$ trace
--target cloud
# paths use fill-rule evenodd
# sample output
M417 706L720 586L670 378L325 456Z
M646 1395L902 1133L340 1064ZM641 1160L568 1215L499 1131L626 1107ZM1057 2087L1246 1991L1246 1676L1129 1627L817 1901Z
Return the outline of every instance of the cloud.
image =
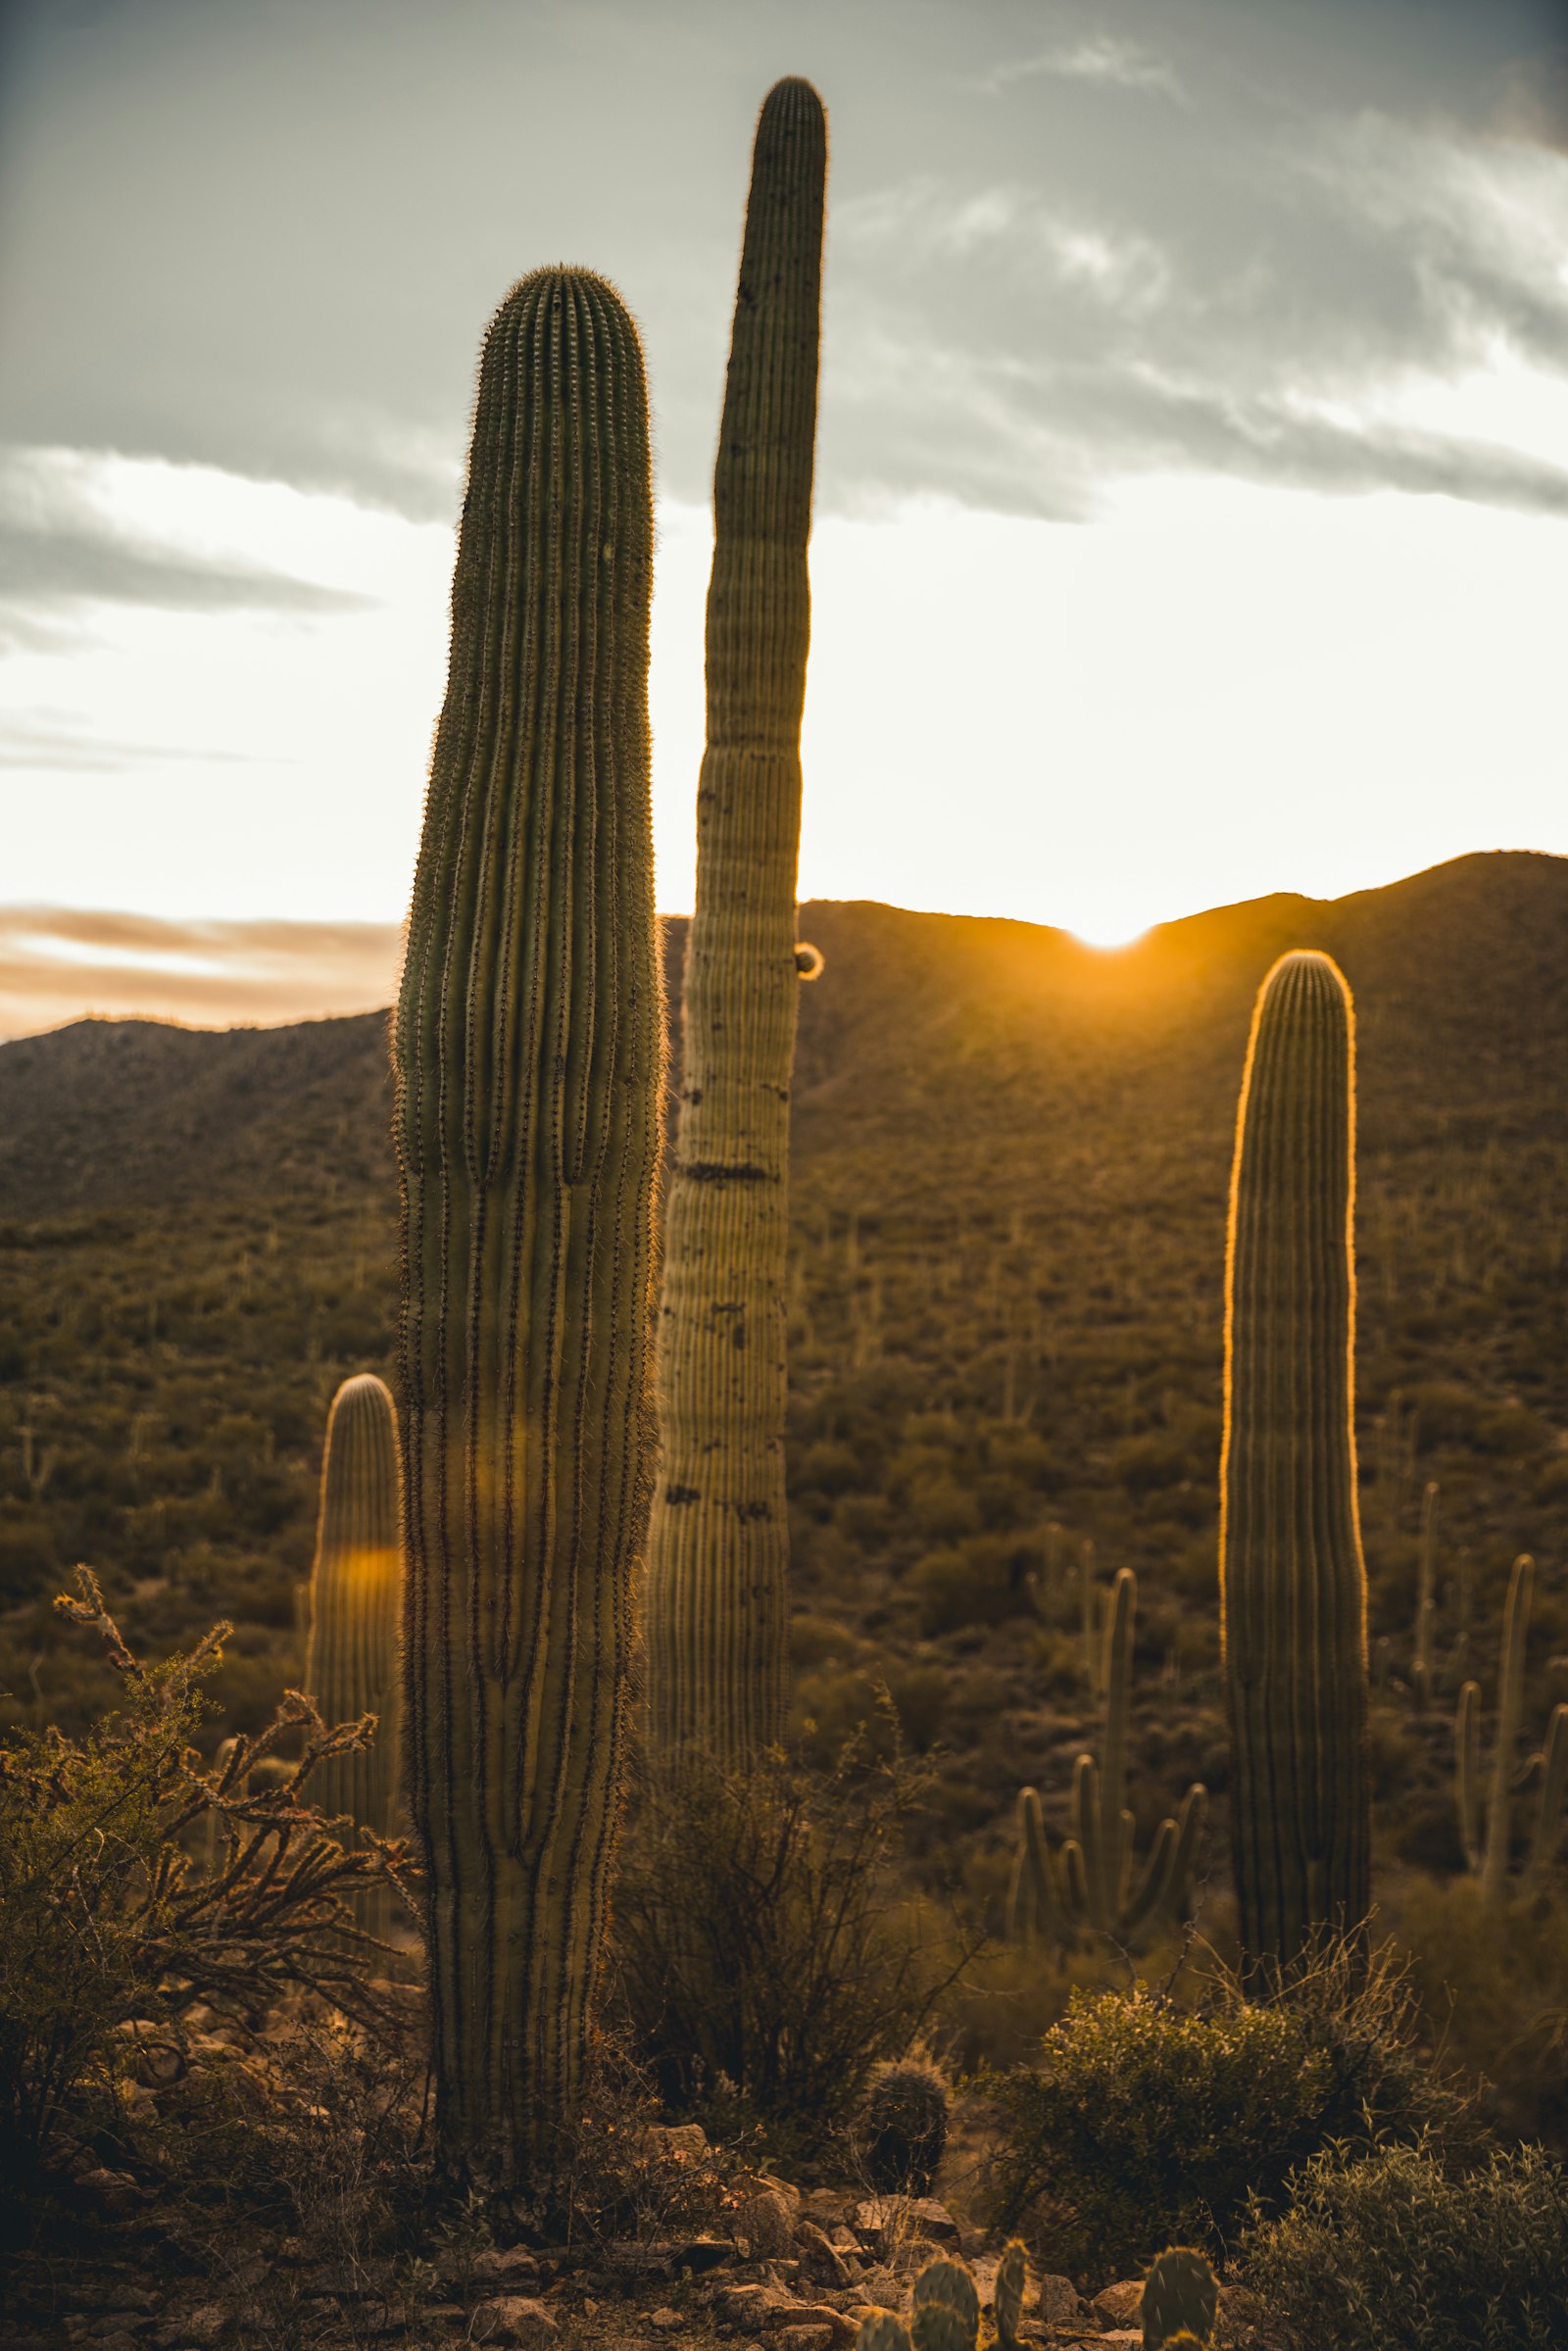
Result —
M135 528L113 511L100 480L108 454L12 448L0 450L0 625L8 619L21 637L73 608L109 603L187 612L262 612L279 614L315 614L370 609L372 598L270 569L244 559L192 549Z
M93 733L73 722L69 714L36 710L29 713L0 713L0 767L84 774L123 772L152 763L192 760L202 763L246 763L249 755L231 748L186 747L129 741Z
M1180 103L1186 103L1186 91L1172 64L1134 43L1108 36L1098 36L1028 58L1001 65L976 79L975 86L992 94L1024 80L1042 76L1102 84L1140 92L1154 92Z
M0 1038L36 1033L90 1014L175 1020L195 1026L264 1025L375 1009L390 1003L396 987L401 932L395 925L270 922L184 922L132 913L25 906L0 908Z

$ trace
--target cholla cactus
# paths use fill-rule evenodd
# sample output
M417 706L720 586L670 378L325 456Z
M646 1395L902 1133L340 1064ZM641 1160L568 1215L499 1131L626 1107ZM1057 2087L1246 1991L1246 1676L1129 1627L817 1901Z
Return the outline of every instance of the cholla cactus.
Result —
M1185 2247L1169 2247L1153 2259L1144 2284L1141 2312L1144 2351L1165 2351L1167 2347L1187 2342L1207 2343L1212 2333L1218 2305L1218 2286L1210 2264L1200 2252Z
M927 2194L946 2146L949 2112L949 2087L941 2072L926 2060L910 2059L882 2066L873 2079L864 2105L863 2154L868 2180L880 2191Z

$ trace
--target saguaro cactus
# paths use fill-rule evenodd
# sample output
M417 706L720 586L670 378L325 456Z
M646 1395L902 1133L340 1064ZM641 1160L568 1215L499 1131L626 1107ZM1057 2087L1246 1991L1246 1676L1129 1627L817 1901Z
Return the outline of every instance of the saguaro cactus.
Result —
M400 1515L401 1464L393 1398L381 1379L367 1373L342 1383L329 1409L322 1464L318 1537L310 1586L310 1623L305 1684L330 1725L374 1713L379 1723L372 1745L323 1762L311 1782L311 1799L330 1814L345 1814L381 1836L391 1835L398 1781L398 1637L403 1578ZM377 1880L355 1897L361 1925L384 1939L390 1926L390 1888Z
M548 2171L577 2098L590 2026L622 1757L632 1568L644 1535L651 1471L651 1260L662 1032L653 912L647 702L652 518L645 379L636 330L612 288L588 272L545 269L520 281L498 310L484 343L454 584L451 671L435 746L395 1031L405 1265L402 1333L407 1462L404 1742L410 1806L428 1869L431 2020L441 2139L457 2167L505 2180Z
M1563 1838L1565 1798L1568 1794L1568 1702L1554 1707L1543 1750L1517 1775L1516 1756L1523 1711L1525 1661L1536 1568L1529 1553L1514 1561L1505 1605L1499 1661L1495 1740L1483 1831L1480 1739L1481 1690L1475 1682L1467 1681L1460 1691L1455 1734L1457 1810L1467 1867L1478 1877L1484 1901L1500 1904L1513 1888L1510 1872L1515 1794L1532 1781L1539 1783L1536 1821L1520 1882L1527 1887L1537 1883L1554 1863Z
M801 799L800 735L809 625L807 551L812 489L826 137L823 106L809 83L788 78L769 91L759 120L714 483L716 541L707 614L707 745L699 783L697 891L685 964L678 1138L668 1170L659 1375L662 1455L651 1541L648 1613L650 1731L655 1750L667 1754L692 1741L725 1760L773 1744L783 1730L788 1556L784 1470L788 1127L799 977L794 914Z
M1126 1568L1118 1573L1110 1595L1097 1679L1105 1693L1102 1764L1085 1752L1075 1762L1072 1805L1073 1833L1053 1862L1037 1791L1025 1788L1018 1798L1018 1837L1009 1901L1008 1932L1013 1940L1053 1939L1066 1946L1088 1932L1133 1941L1156 1922L1180 1915L1189 1898L1208 1799L1200 1783L1190 1786L1177 1818L1161 1821L1136 1886L1133 1879L1135 1816L1125 1806L1126 1757L1136 1608L1136 1575Z
M1265 978L1254 1011L1240 1103L1230 1209L1220 1543L1222 1641L1234 1756L1233 1843L1244 1951L1251 1965L1292 1969L1327 1932L1357 1933L1371 1904L1365 1577L1358 1525L1353 1429L1353 1017L1349 992L1333 959L1315 951L1284 955Z

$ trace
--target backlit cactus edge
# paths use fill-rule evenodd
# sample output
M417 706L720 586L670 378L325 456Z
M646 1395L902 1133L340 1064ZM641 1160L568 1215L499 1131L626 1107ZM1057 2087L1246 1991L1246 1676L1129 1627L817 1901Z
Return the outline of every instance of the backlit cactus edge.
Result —
M405 1753L409 1802L427 1870L431 2026L441 2139L456 2166L507 2181L553 2171L583 2086L620 1787L632 1631L631 1587L651 1488L651 1289L662 1027L654 921L647 701L653 511L644 368L636 329L612 288L587 272L546 269L520 281L498 310L484 342L455 575L449 687L437 733L394 1035L405 1261L401 1344L406 1432Z

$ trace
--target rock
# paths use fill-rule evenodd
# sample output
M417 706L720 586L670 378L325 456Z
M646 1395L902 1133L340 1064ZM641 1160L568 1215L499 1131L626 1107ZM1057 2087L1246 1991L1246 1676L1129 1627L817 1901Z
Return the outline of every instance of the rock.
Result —
M558 2323L544 2303L536 2298L505 2294L480 2303L474 2310L470 2327L470 2339L475 2343L501 2346L537 2345L558 2336Z
M795 2242L805 2257L808 2271L821 2281L831 2285L848 2286L858 2278L858 2266L853 2268L819 2226L808 2219L797 2223ZM847 2230L842 2232L857 2253L858 2249Z
M665 2307L654 2311L650 2316L648 2322L653 2327L662 2330L670 2330L678 2328L683 2324L681 2314L674 2309Z
M768 2323L768 2315L775 2306L793 2310L796 2306L795 2298L777 2286L747 2282L721 2286L713 2299L713 2312L718 2325L759 2333Z
M856 2205L851 2218L851 2225L859 2238L879 2252L889 2237L898 2234L904 2211L902 2203L896 2199L872 2198Z
M735 2235L747 2241L753 2258L770 2260L787 2253L793 2241L796 2223L795 2208L786 2192L772 2182L760 2182L743 2193L731 2217Z
M1094 2297L1091 2306L1095 2313L1109 2326L1116 2328L1133 2327L1139 2320L1143 2293L1143 2280L1128 2279L1109 2284Z
M827 2351L834 2338L834 2330L826 2325L806 2324L789 2326L780 2329L774 2339L783 2351Z
M793 2213L799 2216L803 2205L802 2191L793 2184L772 2174L762 2173L756 2175L759 2184L774 2191L783 2197L790 2206Z
M878 2265L864 2272L858 2281L858 2291L868 2305L901 2311L908 2301L908 2286L890 2268Z
M1001 2266L1001 2255L992 2255L975 2260L970 2265L982 2311L993 2309L996 2278Z
M674 2272L687 2271L696 2278L735 2261L736 2248L730 2239L705 2233L673 2243L669 2249L669 2259Z
M1042 2278L1036 2306L1039 2317L1052 2325L1069 2325L1077 2321L1080 2314L1080 2298L1072 2279L1058 2274L1048 2274Z
M96 2330L91 2338L94 2346L94 2351L141 2351L137 2333L112 2323L107 2328L102 2327Z
M945 2205L931 2197L909 2199L906 2208L910 2224L915 2232L938 2241L956 2242L960 2234L958 2226Z
M78 2174L77 2185L94 2199L107 2214L116 2218L127 2217L139 2210L146 2199L146 2193L131 2176L123 2172L99 2167Z
M536 2279L539 2273L538 2259L527 2247L514 2246L503 2249L489 2249L475 2254L469 2265L469 2275L478 2284L511 2283Z
M112 2293L106 2297L106 2307L116 2315L127 2313L146 2314L156 2313L161 2307L161 2297L151 2289L123 2283L115 2286Z
M217 2304L203 2304L182 2313L180 2317L160 2330L157 2339L159 2343L170 2347L170 2351L177 2351L177 2347L192 2346L198 2351L204 2351L220 2342L225 2330L226 2315L222 2307Z
M650 2125L644 2135L644 2144L651 2152L666 2154L689 2161L705 2160L710 2151L707 2133L701 2126L694 2123L686 2125Z
M828 2232L847 2222L858 2200L850 2191L821 2187L807 2190L801 2201L802 2216L814 2222Z

